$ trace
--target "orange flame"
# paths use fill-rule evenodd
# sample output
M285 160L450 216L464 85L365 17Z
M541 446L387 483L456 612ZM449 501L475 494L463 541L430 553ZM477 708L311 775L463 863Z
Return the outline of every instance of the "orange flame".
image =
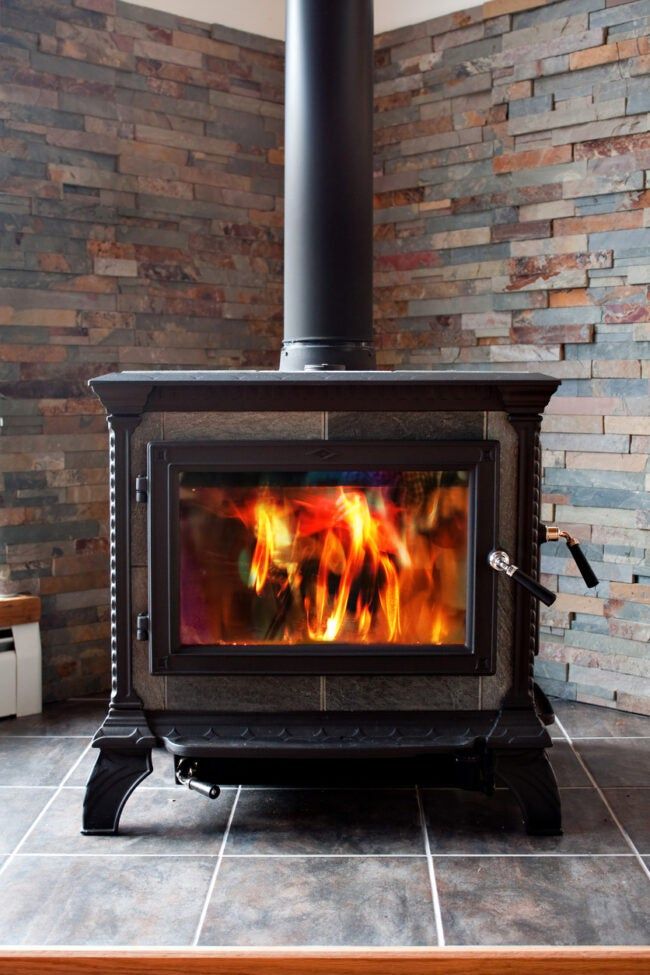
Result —
M212 587L211 631L204 634L196 623L191 636L197 642L213 643L220 633L236 626L237 643L259 642L259 637L246 637L246 605L237 594L237 579L264 601L256 615L256 627L268 625L266 642L361 643L365 642L443 645L464 641L468 492L464 485L442 486L440 482L431 490L419 494L417 479L397 507L390 493L379 488L325 487L258 488L253 494L207 488L193 491L192 502L203 518L221 518L221 524L240 525L255 539L248 566L244 553L221 585L210 567L204 574L218 585ZM247 536L231 528L239 552ZM197 551L209 553L198 532Z
M256 516L257 524L256 533L257 539L250 570L249 579L249 584L253 586L258 596L262 591L267 581L270 564L274 553L274 542L271 516L264 503L260 502L257 506Z
M439 645L443 643L445 638L447 635L447 622L444 614L440 607L435 608L431 636L431 643L435 645Z

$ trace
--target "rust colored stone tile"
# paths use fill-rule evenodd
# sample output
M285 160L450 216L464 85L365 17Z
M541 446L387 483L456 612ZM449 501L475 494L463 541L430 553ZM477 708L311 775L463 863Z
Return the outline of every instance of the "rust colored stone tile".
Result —
M215 39L179 30L173 30L171 37L171 43L173 47L202 53L222 60L235 61L241 56L240 50L236 45L225 43Z
M607 44L574 52L569 55L569 64L570 70L579 70L618 60L619 56L619 52L616 44Z
M512 337L515 341L526 344L554 345L560 343L590 343L593 339L593 325L547 325L541 326L523 325L512 327L511 332Z
M492 163L495 173L503 173L556 165L572 161L572 146L568 145L529 150L516 153L507 153L494 157Z
M482 4L482 9L483 15L486 19L500 16L504 14L510 14L529 9L546 5L547 0L488 0Z
M650 149L650 133L642 133L619 136L612 136L607 138L591 140L577 143L574 148L574 160L590 159L596 157L611 157L622 156Z
M551 237L551 223L547 220L539 220L519 223L503 224L497 224L492 227L491 236L492 241L498 242L501 241Z
M554 231L559 235L586 234L609 231L639 228L643 226L643 214L641 210L623 211L579 217L561 218L554 221Z
M553 291L549 294L549 307L572 307L589 305L593 303L586 289L574 288L576 289Z

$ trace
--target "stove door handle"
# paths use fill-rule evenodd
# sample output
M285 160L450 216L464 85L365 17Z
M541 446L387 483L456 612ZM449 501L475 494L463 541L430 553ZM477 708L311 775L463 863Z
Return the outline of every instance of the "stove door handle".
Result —
M542 602L547 606L551 606L556 601L556 594L550 591L520 569L516 568L515 572L512 574L511 578L520 585L527 590L536 598Z
M522 570L511 562L509 555L504 550L493 550L488 557L488 562L492 569L498 572L504 572L517 583L546 605L550 606L556 601L556 595Z

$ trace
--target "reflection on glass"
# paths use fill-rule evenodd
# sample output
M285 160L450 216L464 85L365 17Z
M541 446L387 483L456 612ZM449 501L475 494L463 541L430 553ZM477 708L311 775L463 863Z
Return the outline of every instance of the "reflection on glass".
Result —
M182 645L314 644L464 644L466 631L468 514L469 492L467 472L416 471L327 472L250 474L184 473L180 479L180 633Z

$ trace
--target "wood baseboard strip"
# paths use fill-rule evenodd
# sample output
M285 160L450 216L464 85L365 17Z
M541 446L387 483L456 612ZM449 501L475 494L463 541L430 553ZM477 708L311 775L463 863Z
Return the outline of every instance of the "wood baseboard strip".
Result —
M510 947L506 948L382 949L293 949L230 949L160 950L18 949L0 950L0 975L162 975L646 975L650 969L650 947L614 947L542 948Z

